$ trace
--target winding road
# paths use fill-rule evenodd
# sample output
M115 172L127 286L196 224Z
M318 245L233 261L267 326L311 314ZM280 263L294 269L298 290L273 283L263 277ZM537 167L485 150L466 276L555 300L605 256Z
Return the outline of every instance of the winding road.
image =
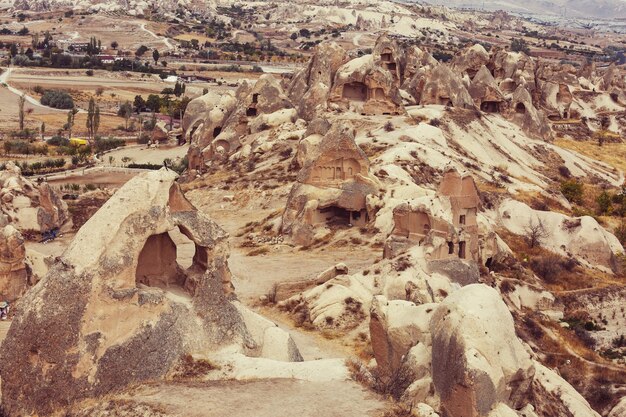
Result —
M8 84L8 80L13 69L13 68L9 67L4 70L0 76L0 84L6 85L7 89L11 92L19 96L24 95L28 103L36 107L42 108L48 110L56 112L63 112L66 110L57 109L43 105L39 101L23 92L13 87Z
M149 34L156 39L157 39L163 42L168 49L171 50L175 49L174 47L168 39L164 37L159 36L153 32L146 28L146 23L141 23L137 22L141 30L142 30Z

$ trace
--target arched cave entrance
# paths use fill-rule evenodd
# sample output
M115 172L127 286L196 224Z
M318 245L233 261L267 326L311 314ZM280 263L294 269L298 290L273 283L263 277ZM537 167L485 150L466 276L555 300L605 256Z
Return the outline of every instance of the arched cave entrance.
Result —
M480 107L481 111L488 113L497 113L499 110L499 103L495 101L485 101L483 102L482 102Z
M526 108L524 104L520 102L516 104L515 109L516 113L521 114L525 114L526 112Z
M188 280L192 276L204 274L208 265L208 256L207 249L196 244L190 239L191 234L187 232L181 227L159 234L153 235L148 238L139 254L137 268L135 274L135 281L137 286L146 286L159 288L178 295L188 295L194 290L196 279Z

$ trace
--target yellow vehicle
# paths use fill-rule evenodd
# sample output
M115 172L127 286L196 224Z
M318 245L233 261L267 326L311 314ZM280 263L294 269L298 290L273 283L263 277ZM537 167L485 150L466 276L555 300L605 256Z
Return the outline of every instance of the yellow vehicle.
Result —
M70 140L70 144L76 146L87 145L88 143L89 142L85 139L75 138L71 138Z

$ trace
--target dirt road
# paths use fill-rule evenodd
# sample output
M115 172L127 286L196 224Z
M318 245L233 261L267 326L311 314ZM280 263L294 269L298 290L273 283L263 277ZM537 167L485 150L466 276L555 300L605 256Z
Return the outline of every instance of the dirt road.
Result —
M278 379L276 380L262 380L246 382L226 381L202 383L167 383L141 387L131 395L122 397L123 400L150 405L173 417L294 417L363 417L380 415L384 403L357 384L351 381L312 382Z

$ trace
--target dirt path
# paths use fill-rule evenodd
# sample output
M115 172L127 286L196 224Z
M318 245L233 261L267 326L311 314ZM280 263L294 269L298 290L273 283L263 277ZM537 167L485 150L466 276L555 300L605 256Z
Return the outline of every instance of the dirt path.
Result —
M154 38L159 40L163 42L163 43L169 50L173 50L175 48L167 38L158 36L158 35L146 28L146 23L141 23L137 22L141 30L147 33L153 37Z
M203 417L321 417L362 417L378 415L384 407L383 402L354 382L348 381L314 382L277 379L273 380L260 380L247 382L227 381L204 383L159 384L141 387L131 395L121 397L125 400L150 405L165 412L168 416Z

